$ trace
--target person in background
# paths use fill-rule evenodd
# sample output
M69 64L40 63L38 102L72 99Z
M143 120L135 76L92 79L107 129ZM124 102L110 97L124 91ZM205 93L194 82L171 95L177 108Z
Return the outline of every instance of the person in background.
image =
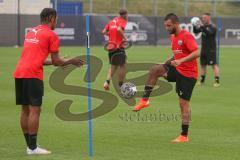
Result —
M214 87L218 87L220 86L219 69L217 62L216 47L216 35L217 31L216 27L212 22L210 13L204 13L201 18L201 21L196 25L195 25L193 29L194 33L202 33L202 38L201 47L202 45L201 52L200 60L201 68L201 78L199 82L197 83L200 85L204 84L206 76L207 70L207 65L211 65L213 69L215 78L214 76L215 81L214 83Z

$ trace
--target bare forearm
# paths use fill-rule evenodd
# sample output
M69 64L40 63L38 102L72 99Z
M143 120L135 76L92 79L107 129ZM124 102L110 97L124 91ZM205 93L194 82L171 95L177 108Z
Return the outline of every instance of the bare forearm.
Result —
M102 32L103 35L108 35L108 32L105 28Z
M53 62L54 65L57 66L65 66L71 64L72 64L72 59L59 58L58 60L54 61Z
M78 57L74 57L74 58L69 59L61 58L57 59L59 60L53 61L53 64L56 66L66 66L71 64L76 66L80 66L85 64L87 63L83 60L82 60Z
M186 62L192 61L193 60L199 57L200 55L200 54L199 50L197 50L193 52L187 56L179 60L181 60L181 63Z
M44 65L52 65L52 61L48 59L47 58L43 64Z
M74 63L74 58L70 58L72 59L62 59L63 61L64 62L60 65L63 66L69 65Z
M172 57L168 59L163 63L165 64L169 64L170 65L172 63L170 62L174 60L174 57Z
M70 64L80 67L78 66L83 66L81 65L86 64L86 62L85 61L80 59L80 57L76 57L68 59L64 58L61 58L58 53L54 53L56 54L51 54L52 64L55 66L65 66Z
M123 31L120 31L120 33L124 40L125 39L126 39Z
M124 32L121 28L118 28L118 31L123 38L125 41L126 39Z

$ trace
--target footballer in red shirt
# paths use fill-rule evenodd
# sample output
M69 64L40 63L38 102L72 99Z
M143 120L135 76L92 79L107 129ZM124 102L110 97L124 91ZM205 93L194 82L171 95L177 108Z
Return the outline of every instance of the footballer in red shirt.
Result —
M105 27L102 32L104 35L108 36L109 40L108 41L108 52L109 62L111 65L108 72L107 79L104 83L104 88L105 90L109 90L109 85L112 78L112 77L119 66L119 88L122 85L125 78L126 66L126 54L124 48L122 47L125 40L126 41L127 40L124 34L124 32L127 22L128 17L128 13L126 9L121 9L119 12L119 16L111 20Z
M55 28L57 20L57 14L55 9L50 8L46 8L42 10L40 15L41 25L34 27L26 34L23 47L22 53L20 58L17 64L16 69L13 75L15 79L16 105L22 105L22 109L20 118L20 122L23 133L24 134L27 146L26 154L50 154L51 152L45 149L41 148L37 146L37 135L39 124L39 120L44 90L43 83L43 65L47 65L64 66L70 64L77 66L81 66L84 62L77 57L69 59L60 58L58 53L59 51L59 39L57 35L53 31ZM51 57L51 60L46 60L50 53Z
M186 30L182 30L180 26L178 17L173 13L169 13L171 14L166 15L164 23L166 29L171 35L171 40L172 44L171 48L173 53L173 57L167 60L164 64L160 64L153 66L149 73L148 79L144 89L144 94L138 105L133 108L133 111L138 111L149 106L149 98L152 91L159 77L163 77L170 82L176 82L176 91L179 97L179 103L181 110L182 124L181 122L182 131L180 135L175 139L171 142L188 142L188 131L190 119L190 109L189 102L191 98L192 92L196 82L198 76L198 72L197 59L200 55L197 43L192 35Z

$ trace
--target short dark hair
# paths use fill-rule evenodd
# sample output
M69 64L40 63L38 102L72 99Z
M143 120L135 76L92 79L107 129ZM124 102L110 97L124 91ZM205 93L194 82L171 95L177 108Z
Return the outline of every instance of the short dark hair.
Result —
M50 22L52 18L57 16L57 13L55 9L51 8L45 8L41 11L40 15L41 23L49 23Z
M180 21L179 20L179 19L177 15L173 13L170 13L166 15L164 19L165 21L170 20L175 23Z
M211 14L207 12L202 15L212 16L211 15Z
M126 8L123 8L119 10L119 14L120 16L124 16L124 15L128 14L128 12Z

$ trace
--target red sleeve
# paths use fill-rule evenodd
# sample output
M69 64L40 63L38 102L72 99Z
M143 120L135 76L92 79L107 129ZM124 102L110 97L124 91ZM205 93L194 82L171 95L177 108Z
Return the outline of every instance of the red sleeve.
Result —
M50 38L50 42L49 51L51 53L58 53L59 49L60 43L59 37L54 33Z
M187 51L188 49L190 53L191 53L197 50L198 49L198 45L194 37L190 34L186 34L185 37L185 45L187 49Z

